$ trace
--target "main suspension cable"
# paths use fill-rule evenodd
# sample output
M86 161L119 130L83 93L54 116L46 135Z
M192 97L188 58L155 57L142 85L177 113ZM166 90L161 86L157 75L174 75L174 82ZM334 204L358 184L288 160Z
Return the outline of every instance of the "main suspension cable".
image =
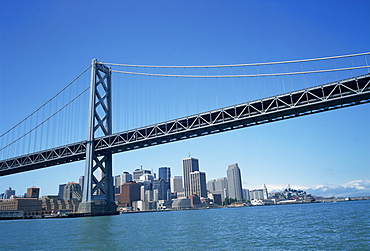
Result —
M211 68L232 67L254 66L267 65L281 64L292 63L305 62L316 61L334 59L344 58L349 57L353 57L366 55L370 55L370 52L365 52L363 53L351 54L336 56L325 57L306 59L298 60L278 61L274 62L254 63L241 64L223 65L214 65L192 66L167 66L145 65L136 65L126 64L112 63L96 62L99 64L110 65L115 66L132 67L153 68Z
M236 75L182 75L160 74L153 73L133 72L113 70L111 71L113 72L134 75L154 76L161 77L170 77L191 78L232 78L251 77L255 77L276 76L297 75L304 74L316 73L329 72L341 71L359 69L370 68L370 66L359 66L355 67L340 68L332 69L321 70L305 71L294 72L272 73L258 74Z

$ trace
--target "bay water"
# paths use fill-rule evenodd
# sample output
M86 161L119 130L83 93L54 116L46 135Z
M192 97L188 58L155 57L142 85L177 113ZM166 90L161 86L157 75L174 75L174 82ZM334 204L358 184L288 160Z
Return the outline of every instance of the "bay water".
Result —
M0 250L370 250L370 200L329 203L322 203L262 206L196 210L142 213L131 213L121 215L77 218L13 220L0 221Z

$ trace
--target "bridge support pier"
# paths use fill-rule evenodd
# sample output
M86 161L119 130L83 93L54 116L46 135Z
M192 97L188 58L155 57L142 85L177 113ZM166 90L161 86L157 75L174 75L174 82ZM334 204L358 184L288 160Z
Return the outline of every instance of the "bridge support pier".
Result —
M112 152L95 153L95 137L106 136L112 134L111 85L111 69L99 63L94 59L92 63L90 90L89 121L88 124L88 139L86 145L86 159L82 201L79 207L79 213L96 215L113 214L116 212L116 205L114 201L114 196L112 170Z

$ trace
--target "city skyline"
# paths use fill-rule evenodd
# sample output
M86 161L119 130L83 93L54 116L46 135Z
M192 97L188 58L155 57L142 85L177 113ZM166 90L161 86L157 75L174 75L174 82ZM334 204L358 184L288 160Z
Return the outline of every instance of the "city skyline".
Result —
M89 64L92 58L107 62L159 65L199 65L267 62L349 54L369 51L370 34L365 32L369 18L366 11L370 6L369 2L361 1L351 4L340 0L336 4L319 2L301 3L265 3L237 1L233 4L207 1L203 3L190 2L186 3L165 2L161 4L147 2L144 6L139 3L117 3L110 5L95 2L86 6L84 2L68 3L25 3L5 2L0 17L1 40L0 73L2 77L0 84L0 133L4 132L30 114L53 95L60 90ZM194 139L113 155L113 174L137 168L156 169L161 166L171 166L173 175L180 175L182 171L181 160L189 152L201 160L202 170L207 173L207 180L223 177L227 165L238 162L242 169L243 187L251 189L260 188L265 184L268 188L292 186L298 188L309 188L338 196L342 194L363 192L370 193L370 136L367 132L370 125L370 104L363 105L286 120ZM84 172L85 162L74 163L0 177L0 192L12 187L20 192L34 185L42 188L40 194L56 194L58 188L53 185L77 180ZM97 25L90 23L91 17L98 14L101 22ZM349 15L353 18L344 20L337 17Z
M370 186L370 181L364 180L355 180L342 185L336 186L329 185L323 186L314 186L308 187L296 185L294 183L274 185L276 184L269 185L263 184L253 187L247 187L243 185L248 183L242 179L242 190L261 190L264 188L268 187L269 192L278 192L291 187L298 189L304 190L315 196L332 197L330 196L339 197L345 197L368 196L368 190ZM133 175L134 172L139 172L145 175L151 175L160 179L159 175L160 169L166 168L166 173L171 173L171 167L167 166L168 167L160 166L158 168L158 172L153 172L154 169L143 169L143 165L139 168L133 169L132 171L126 170L119 174L114 174L113 176L114 184L116 184L118 175L122 181L123 180L127 181L126 178L134 180L139 180L139 175L135 179ZM224 177L218 177L210 179L206 178L207 190L211 191L217 191L218 193L222 193L220 188L225 186L228 191L228 182L227 173L231 166L239 167L238 163L230 164L225 169ZM78 183L73 180L55 184L54 188L47 188L46 191L57 190L57 192L51 193L43 192L42 187L38 187L41 189L40 197L48 195L48 196L57 195L64 197L63 192L65 185L69 184L80 184L82 188L84 175L75 180L79 180L79 183ZM15 191L14 195L22 196L26 193L17 193L18 189L10 186L4 192L11 191ZM170 176L171 178L180 178L182 185L182 189L184 189L183 182L183 175L179 176L175 174ZM211 189L208 189L208 182L215 182L215 190ZM190 157L185 159L196 160L197 167L199 170L199 163L197 158ZM224 198L229 196L228 192L221 196ZM29 186L25 186L25 190L29 190ZM116 189L114 193L118 193ZM0 190L0 194L4 193ZM181 161L184 163L184 159ZM171 185L171 191L173 188ZM200 172L205 174L205 172ZM125 183L124 181L121 185Z

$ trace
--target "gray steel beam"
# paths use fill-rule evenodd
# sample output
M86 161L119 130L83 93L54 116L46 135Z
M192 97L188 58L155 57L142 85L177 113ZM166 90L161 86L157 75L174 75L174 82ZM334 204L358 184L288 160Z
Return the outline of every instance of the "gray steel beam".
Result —
M160 144L232 130L291 118L362 104L370 102L370 74L359 76L331 83L263 99L227 107L186 117L101 137L94 140L95 152L97 156L127 151ZM87 142L79 142L74 144L0 161L0 176L61 164L84 159L85 155Z
M112 153L108 152L97 155L96 150L95 139L98 132L102 133L105 137L112 134L112 130L111 77L111 69L101 64L97 64L95 58L92 62L91 73L90 98L88 128L88 139L85 145L86 158L85 167L85 177L83 189L83 196L82 201L79 207L79 213L98 214L113 214L116 210L116 206L114 202L113 181L112 174Z

